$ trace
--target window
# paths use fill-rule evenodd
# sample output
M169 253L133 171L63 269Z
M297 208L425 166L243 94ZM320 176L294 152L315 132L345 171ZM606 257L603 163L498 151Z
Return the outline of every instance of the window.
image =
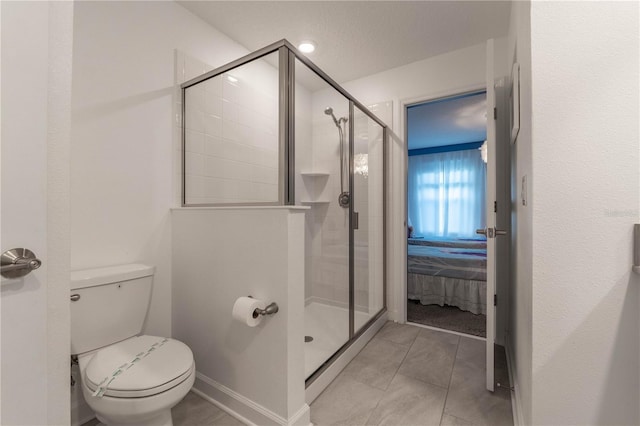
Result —
M476 228L485 228L485 193L486 167L478 149L420 155L409 156L408 185L408 209L409 225L413 226L415 235L422 236L453 237L474 237Z

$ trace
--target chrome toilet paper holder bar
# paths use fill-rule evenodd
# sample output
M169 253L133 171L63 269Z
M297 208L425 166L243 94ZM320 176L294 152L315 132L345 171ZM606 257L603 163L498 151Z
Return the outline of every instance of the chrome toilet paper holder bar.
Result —
M272 302L263 309L258 308L254 310L253 314L253 318L257 318L259 316L273 315L279 311L279 308L276 302ZM253 298L252 296L248 296L248 297Z
M268 315L272 315L278 312L279 308L276 302L272 302L263 309L258 308L254 310L253 315L254 319L261 315L264 316Z

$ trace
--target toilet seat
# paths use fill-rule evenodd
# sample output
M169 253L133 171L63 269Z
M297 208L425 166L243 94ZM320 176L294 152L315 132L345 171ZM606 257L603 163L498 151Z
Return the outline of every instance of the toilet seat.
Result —
M86 387L93 392L103 383L109 380L119 368L121 372L110 384L104 395L117 398L140 398L159 394L179 385L190 377L194 372L194 364L193 355L189 347L177 340L152 336L142 335L125 340L97 351L87 363L84 376Z

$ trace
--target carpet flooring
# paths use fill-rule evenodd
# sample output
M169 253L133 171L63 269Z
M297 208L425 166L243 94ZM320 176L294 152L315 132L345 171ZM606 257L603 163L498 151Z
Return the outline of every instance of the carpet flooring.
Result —
M456 307L446 305L442 307L438 305L422 305L419 301L407 300L407 321L462 333L482 337L486 337L486 316L481 314L477 315L467 311L463 311Z

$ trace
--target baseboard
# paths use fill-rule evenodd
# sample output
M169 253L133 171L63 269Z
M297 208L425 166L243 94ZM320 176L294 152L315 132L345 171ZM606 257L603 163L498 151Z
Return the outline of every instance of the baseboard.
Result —
M513 420L514 426L525 426L525 423L522 417L522 408L519 387L515 369L515 365L513 361L511 347L509 339L507 337L506 342L505 349L507 361L507 366L510 382L512 385L511 397Z
M398 312L398 310L394 309L390 309L392 310L388 310L388 320L396 322L402 324L404 320L400 320Z
M248 425L271 425L294 426L308 426L310 423L310 410L308 405L304 404L290 419L286 419L240 394L208 377L198 372L196 378L192 391L242 422Z
M313 426L310 419L310 408L308 404L304 404L297 413L293 415L289 421L289 425L296 426Z
M387 320L387 314L385 313L377 320L355 341L316 379L306 388L305 397L307 404L311 404L338 375L347 365L362 349L384 325Z

